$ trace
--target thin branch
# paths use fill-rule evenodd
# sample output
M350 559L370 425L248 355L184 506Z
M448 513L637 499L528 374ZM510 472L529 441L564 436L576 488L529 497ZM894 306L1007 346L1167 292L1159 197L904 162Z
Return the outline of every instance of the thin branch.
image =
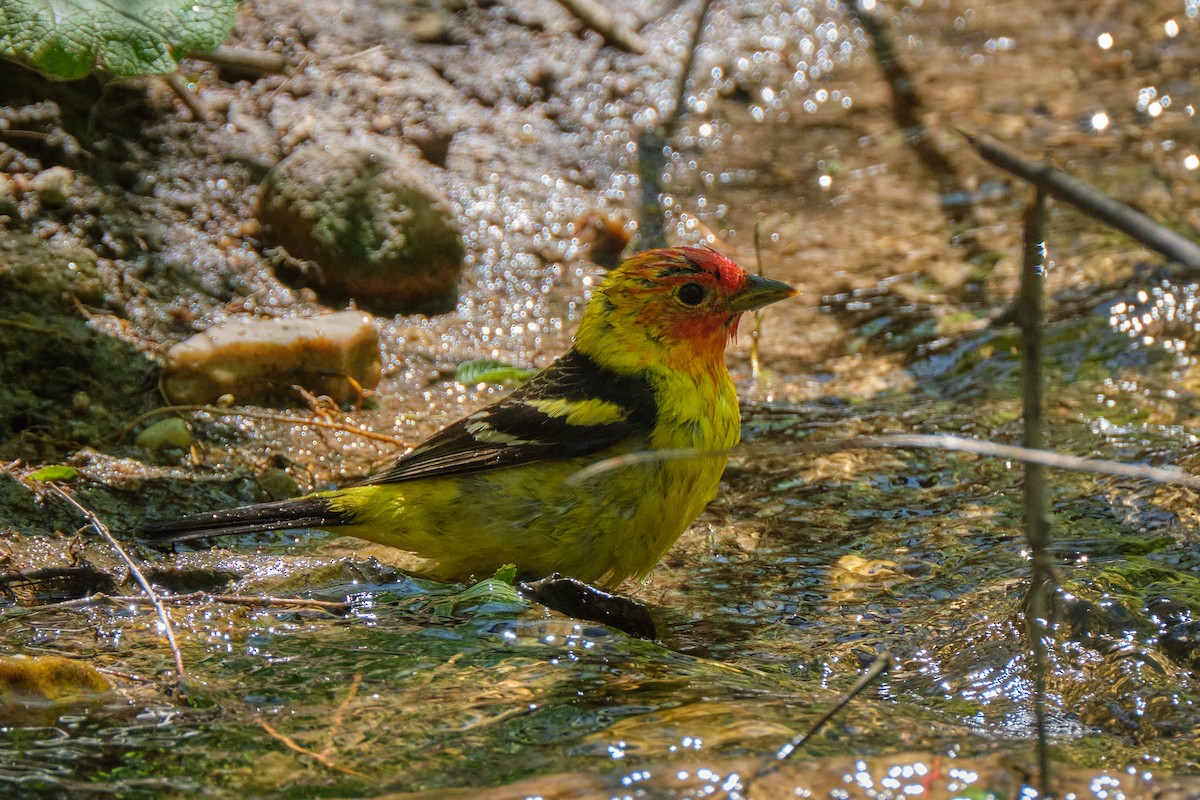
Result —
M333 429L355 434L366 438L391 444L401 447L408 447L409 443L398 438L359 427L351 424L316 418L308 418L265 411L251 410L243 408L232 409L209 405L173 405L158 408L141 415L126 425L121 434L122 438L129 435L135 427L152 418L169 413L202 412L222 417L243 417L261 419L296 425Z
M558 0L559 4L589 28L600 34L607 43L630 53L643 54L648 50L645 40L636 32L623 26L607 8L594 0Z
M984 160L1040 188L1049 195L1072 205L1081 211L1122 232L1151 249L1193 270L1200 270L1200 246L1186 237L1162 225L1151 218L1048 163L1031 161L988 136L961 132L965 138Z
M969 190L953 161L940 149L925 120L926 115L914 75L910 72L897 50L892 33L880 9L868 8L862 0L852 0L843 5L852 17L857 21L870 40L876 63L890 91L892 117L919 162L937 181L941 210L956 231L951 238L952 244L963 249L968 259L982 254L985 249L975 233L979 225L973 206L974 192ZM964 288L974 282L968 281ZM959 202L950 202L952 197Z
M266 721L261 718L257 720L260 725L270 736L283 744L290 749L298 753L309 756L328 769L366 779L368 776L355 770L337 764L330 760L327 755L310 750L299 744L289 736L278 731Z
M699 458L727 458L729 451L716 449L704 450L693 448L672 448L668 449L638 451L600 460L572 474L565 482L569 485L579 485L607 472L635 465L648 463Z
M157 596L150 584L135 562L121 546L95 514L77 501L57 483L49 482L48 487L82 514L89 524L116 552L125 563L158 615L161 624L173 657L176 673L176 695L184 696L186 672L169 613Z
M1050 772L1046 725L1046 679L1047 661L1046 642L1048 610L1047 595L1053 588L1049 551L1050 507L1046 465L1028 461L1024 466L1023 500L1025 532L1032 554L1031 581L1027 596L1026 627L1035 689L1033 699L1037 745L1038 771L1038 787L1042 797L1049 797ZM1023 446L1030 449L1044 450L1045 444L1042 355L1043 339L1046 209L1046 196L1038 186L1025 215L1023 259L1015 316L1021 331L1020 348L1022 367L1023 411Z
M641 190L641 206L639 214L636 247L640 250L664 247L667 241L662 202L662 176L666 168L667 152L685 111L688 83L704 28L711 0L701 0L695 28L676 80L674 105L668 117L659 125L644 129L639 133L637 142L638 158L637 168Z
M157 603L166 606L179 606L194 603L207 602L252 607L275 608L298 608L319 610L335 615L344 616L352 611L353 605L347 602L325 601L307 598L294 598L267 596L217 595L197 591L190 593L157 597ZM0 610L0 619L15 618L49 610L72 609L103 604L122 607L133 605L154 606L153 602L143 595L129 596L94 593L86 596L69 600L32 606L23 606Z
M760 342L762 330L763 310L759 308L754 310L754 324L750 333L750 344L749 355L752 378L756 381L761 377ZM756 218L753 233L753 242L758 276L763 277L763 271L761 241L761 230L763 215L759 214Z
M897 434L852 438L833 443L833 450L852 449L857 447L874 448L928 448L975 454L995 458L1039 464L1058 469L1146 480L1169 485L1179 485L1200 489L1200 477L1180 470L1086 458L1048 451L995 443L976 439L939 434Z
M697 13L695 27L676 81L674 106L670 116L663 125L663 137L668 140L673 138L680 122L685 114L688 89L696 57L702 37L711 2L711 0L700 0L700 6Z
M640 204L635 245L637 251L665 247L667 243L666 229L662 201L662 178L666 165L669 141L663 134L661 127L656 126L643 129L637 137L637 169L640 187Z
M332 614L343 615L348 614L353 608L352 603L335 601L325 601L308 598L292 598L268 596L212 595L197 592L190 595L180 595L178 599L202 599L220 603L256 607L310 608L325 611ZM174 601L175 597L169 598Z
M0 318L0 326L10 327L44 336L49 336L57 338L66 338L66 333L59 331L18 320ZM11 133L9 130L2 133Z
M189 110L196 121L201 122L209 122L209 112L199 97L177 73L171 73L165 76L167 82L170 87Z
M325 601L308 598L291 598L266 596L216 595L198 591L186 594L166 596L160 599L162 603L173 605L183 605L199 601L254 607L310 608L338 615L346 615L353 607L348 602ZM101 595L100 599L117 604L124 602L143 603L145 598L131 597L108 597Z
M1058 469L1146 480L1163 484L1184 486L1200 489L1200 477L1180 470L1088 458L943 434L884 434L873 436L838 438L811 444L794 444L776 448L757 446L755 452L760 455L794 455L800 453L826 453L859 449L902 448L924 448L969 453L988 457L1039 464ZM591 464L573 474L567 481L571 484L578 485L609 471L638 464L694 458L715 458L728 456L728 450L671 449L639 451L609 458Z
M261 75L285 73L288 65L287 57L281 53L222 45L211 51L192 51L187 55L191 58L205 61L219 66L230 67L243 72Z
M760 779L778 770L779 763L791 757L795 751L802 747L822 729L824 725L844 708L864 690L888 670L891 659L891 652L885 651L878 656L860 677L853 687L840 698L813 723L806 732L792 739L776 752L774 757L761 766L752 779Z
M335 745L335 740L342 726L346 710L357 694L363 679L363 672L356 672L353 677L351 685L346 695L335 710L329 726L329 737L326 745L320 753L324 756L328 756L333 752Z

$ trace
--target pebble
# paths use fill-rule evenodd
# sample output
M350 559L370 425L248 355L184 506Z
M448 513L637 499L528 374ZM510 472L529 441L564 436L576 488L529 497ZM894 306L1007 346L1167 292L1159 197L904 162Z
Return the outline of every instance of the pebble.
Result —
M72 185L74 181L74 174L71 169L61 166L55 166L38 173L30 180L30 186L44 205L54 207L64 205L70 197Z

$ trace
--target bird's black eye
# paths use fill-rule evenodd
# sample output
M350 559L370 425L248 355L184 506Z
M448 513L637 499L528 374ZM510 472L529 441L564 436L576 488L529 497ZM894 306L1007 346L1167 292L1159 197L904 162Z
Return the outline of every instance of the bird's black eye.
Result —
M686 305L691 306L696 306L702 302L706 293L704 288L701 284L692 282L685 284L679 288L677 295L680 301Z

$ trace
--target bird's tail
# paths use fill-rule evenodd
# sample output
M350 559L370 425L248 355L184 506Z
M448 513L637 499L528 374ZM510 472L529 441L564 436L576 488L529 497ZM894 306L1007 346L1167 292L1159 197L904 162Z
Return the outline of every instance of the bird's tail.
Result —
M334 509L328 499L320 496L308 496L289 500L259 504L213 512L197 514L145 524L140 531L141 538L153 541L180 541L267 531L306 528L324 529L352 523L346 513Z

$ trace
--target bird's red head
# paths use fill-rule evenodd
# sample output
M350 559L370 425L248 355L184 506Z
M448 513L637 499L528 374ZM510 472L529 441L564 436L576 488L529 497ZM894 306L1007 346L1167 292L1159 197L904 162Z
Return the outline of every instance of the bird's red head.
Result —
M577 346L587 349L624 350L629 354L611 353L615 360L641 359L640 367L657 361L679 367L684 363L719 362L727 339L735 334L740 314L796 294L795 290L783 283L750 275L730 259L708 248L678 247L643 252L632 257L607 275L590 300L576 338Z

